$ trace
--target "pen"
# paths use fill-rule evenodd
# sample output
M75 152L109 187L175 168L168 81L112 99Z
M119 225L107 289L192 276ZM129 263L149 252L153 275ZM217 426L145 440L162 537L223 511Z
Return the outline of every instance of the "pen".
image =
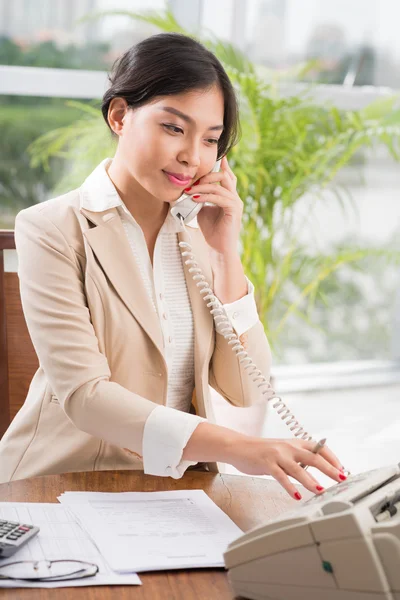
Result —
M321 449L325 446L326 442L326 438L324 438L317 442L317 443L311 451L312 453L317 454L319 453ZM300 467L302 467L306 471L309 465L306 465L302 463L300 463Z

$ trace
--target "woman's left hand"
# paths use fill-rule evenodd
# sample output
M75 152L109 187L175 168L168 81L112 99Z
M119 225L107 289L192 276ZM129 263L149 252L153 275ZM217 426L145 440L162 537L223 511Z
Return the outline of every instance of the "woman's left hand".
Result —
M194 202L209 202L216 206L204 206L197 216L199 226L208 245L216 252L226 256L238 253L238 242L243 211L243 203L236 190L236 177L230 168L226 156L224 156L221 163L221 168L219 172L210 173L200 179L198 183L189 192ZM199 198L193 197L199 194ZM219 181L221 185L216 185Z

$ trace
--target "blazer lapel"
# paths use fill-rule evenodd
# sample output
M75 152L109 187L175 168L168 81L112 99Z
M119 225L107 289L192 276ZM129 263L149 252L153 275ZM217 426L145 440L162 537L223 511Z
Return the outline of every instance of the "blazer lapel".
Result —
M154 310L144 285L142 277L126 236L120 217L116 208L112 208L101 212L94 212L81 207L80 212L93 223L97 226L84 231L84 235L97 258L101 266L117 292L127 307L138 321L157 347L159 351L163 356L163 338L158 316Z

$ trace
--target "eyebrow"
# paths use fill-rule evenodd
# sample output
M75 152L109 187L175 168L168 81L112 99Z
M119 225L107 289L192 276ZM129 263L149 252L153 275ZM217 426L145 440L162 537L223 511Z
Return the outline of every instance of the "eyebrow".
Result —
M181 118L185 121L191 124L195 124L195 121L191 117L172 107L164 106L165 107L161 107L161 110L168 112L177 116ZM209 130L223 130L225 126L221 125L215 125L217 126L212 126L207 129Z

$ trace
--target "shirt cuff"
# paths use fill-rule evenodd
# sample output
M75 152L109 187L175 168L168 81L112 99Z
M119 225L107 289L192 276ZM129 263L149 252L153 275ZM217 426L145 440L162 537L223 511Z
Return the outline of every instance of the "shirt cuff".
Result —
M184 449L196 427L202 422L207 422L204 418L172 408L160 405L151 412L145 423L143 437L143 465L145 474L161 476L169 476L175 479L181 478L185 471L189 466L197 464L197 461L181 460Z
M246 277L248 287L248 291L247 295L234 302L226 304L220 304L235 331L237 336L239 336L246 332L259 322L259 317L254 295L254 287L251 281ZM216 325L216 331L220 334L223 327Z

